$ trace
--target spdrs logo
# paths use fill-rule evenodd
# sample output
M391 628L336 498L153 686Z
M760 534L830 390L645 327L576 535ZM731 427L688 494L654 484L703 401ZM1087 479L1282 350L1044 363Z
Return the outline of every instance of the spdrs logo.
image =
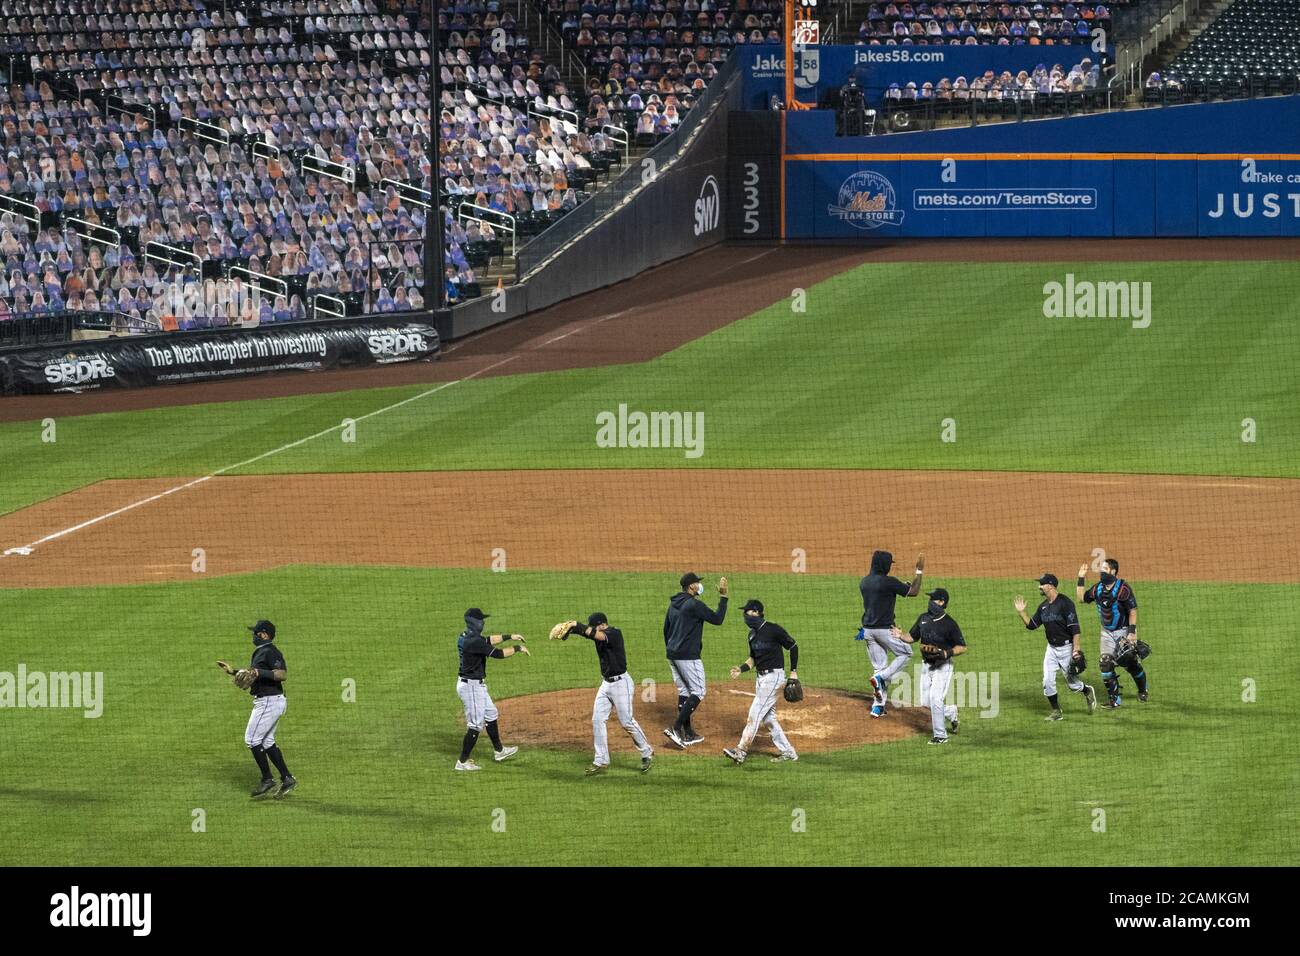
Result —
M100 355L81 357L69 352L62 362L50 363L44 367L44 373L47 383L57 386L80 386L115 377L117 371Z
M423 334L391 331L370 333L367 340L368 350L379 360L393 360L413 355L420 355L430 350Z
M720 212L720 191L717 181L714 176L710 175L703 182L699 195L694 204L694 235L699 237L718 228Z
M901 226L905 214L897 208L896 194L891 182L881 174L868 170L856 172L844 181L839 190L836 203L828 207L829 214L859 229L873 230L885 225Z

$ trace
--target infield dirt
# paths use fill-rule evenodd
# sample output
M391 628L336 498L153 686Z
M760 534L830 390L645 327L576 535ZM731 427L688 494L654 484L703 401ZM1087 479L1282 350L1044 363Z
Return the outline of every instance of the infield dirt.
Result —
M626 470L356 473L215 477L179 490L186 478L105 480L0 517L0 547L11 548L77 528L0 562L0 587L52 587L190 580L194 542L204 543L208 575L254 572L291 564L487 568L494 548L506 548L512 569L681 572L684 559L700 571L789 573L794 547L804 550L809 574L863 574L869 547L887 547L905 567L918 550L928 552L932 575L1033 578L1047 568L1065 579L1100 546L1140 568L1148 581L1300 582L1300 556L1290 539L1300 522L1300 479L913 471L644 469ZM1107 494L1109 538L1100 542L1090 510L1068 505L1050 511L1051 534L1045 534L1043 502L1086 502ZM710 534L693 537L688 555L680 550L681 501L709 517ZM152 497L137 508L79 527L93 519ZM636 502L635 520L629 520L627 502Z

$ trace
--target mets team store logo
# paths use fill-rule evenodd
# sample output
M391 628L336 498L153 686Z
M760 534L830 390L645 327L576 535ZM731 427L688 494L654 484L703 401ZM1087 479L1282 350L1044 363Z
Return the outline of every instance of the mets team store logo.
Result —
M905 215L897 206L895 189L884 175L868 170L854 173L844 181L839 189L836 203L827 207L831 216L842 220L857 228L867 230L876 229L884 225L900 226Z

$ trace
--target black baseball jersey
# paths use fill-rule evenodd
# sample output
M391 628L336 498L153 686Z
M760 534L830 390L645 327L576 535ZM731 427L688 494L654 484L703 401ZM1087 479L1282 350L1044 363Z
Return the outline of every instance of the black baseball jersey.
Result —
M916 642L940 646L951 652L958 646L965 646L966 642L958 624L947 614L936 617L927 611L920 615L909 631L910 635Z
M252 655L250 668L268 672L275 670L287 670L283 655L272 641L258 646ZM268 676L259 676L249 688L250 694L257 698L284 694L283 683Z
M1031 630L1044 626L1047 642L1053 646L1060 646L1072 643L1073 636L1078 635L1080 631L1075 605L1070 599L1058 593L1056 600L1050 603L1045 600L1041 603L1028 623L1027 628Z
M1137 607L1136 599L1129 584L1122 579L1117 579L1109 585L1098 583L1087 589L1084 594L1084 603L1096 603L1102 628L1106 630L1115 631L1127 627L1129 622L1129 612Z
M791 670L797 670L798 652L797 644L784 628L772 622L764 621L756 628L750 627L748 635L749 655L754 661L754 669L761 671L784 668L784 651L790 651Z
M482 635L481 630L472 632L468 630L461 633L457 642L459 657L459 667L458 676L470 680L485 680L485 662L488 657L502 658L504 656L500 648L495 647Z
M620 630L609 625L603 633L603 640L596 636L588 637L594 643L598 656L601 675L604 680L611 680L627 672L627 666L624 639ZM571 633L583 633L584 626L579 625L571 629Z

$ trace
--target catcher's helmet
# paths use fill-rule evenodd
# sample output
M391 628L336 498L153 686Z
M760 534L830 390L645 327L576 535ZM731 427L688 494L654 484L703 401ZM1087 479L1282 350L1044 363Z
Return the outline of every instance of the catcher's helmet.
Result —
M1086 670L1086 659L1082 650L1077 657L1072 657L1069 665L1068 672L1070 676L1077 676Z

